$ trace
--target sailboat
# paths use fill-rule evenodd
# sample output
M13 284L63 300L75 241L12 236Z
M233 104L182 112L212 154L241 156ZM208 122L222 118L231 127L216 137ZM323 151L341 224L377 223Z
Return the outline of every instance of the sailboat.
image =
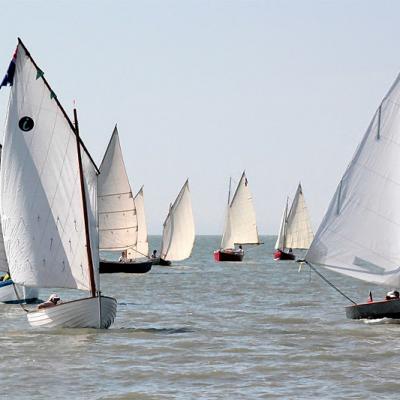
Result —
M252 197L245 172L243 172L231 202L230 200L231 186L231 180L230 178L229 187L228 200L224 231L222 237L220 249L214 251L214 257L215 261L242 261L244 256L244 251L242 245L250 244L257 245L261 244L258 234L256 222L256 216L253 204ZM235 245L239 245L238 249L235 249Z
M70 120L44 76L43 72L37 65L23 43L18 39L15 63L15 74L13 78L3 148L1 174L1 217L6 255L11 276L15 283L30 287L76 289L89 292L90 296L70 301L66 301L52 307L33 310L27 313L28 322L34 327L108 328L113 323L116 313L116 299L101 295L98 268L99 259L97 221L97 169L80 137L76 110L74 110L74 125Z
M160 254L160 258L154 258L152 263L162 265L171 265L171 261L181 261L190 257L194 245L195 237L195 228L188 180L186 180L173 204L170 205L168 214L163 225L163 234Z
M313 239L313 234L309 214L306 205L301 184L300 182L288 213L288 198L283 213L280 226L279 233L275 246L276 251L274 255L274 260L294 260L295 256L292 252L293 249L308 249ZM285 251L285 249L289 249L289 251Z
M371 122L339 184L305 258L306 262L313 268L317 265L349 277L387 287L400 287L400 281L400 114L400 74L382 101L373 117ZM376 301L370 295L369 302L358 304L352 299L353 304L345 308L347 317L352 319L369 318L400 318L400 299Z
M98 180L98 202L99 224L99 246L101 251L120 252L121 256L119 261L100 260L100 273L146 273L152 268L152 262L148 258L148 249L138 248L143 244L139 242L139 230L137 209L125 167L121 149L117 127L115 127L100 167L100 174Z

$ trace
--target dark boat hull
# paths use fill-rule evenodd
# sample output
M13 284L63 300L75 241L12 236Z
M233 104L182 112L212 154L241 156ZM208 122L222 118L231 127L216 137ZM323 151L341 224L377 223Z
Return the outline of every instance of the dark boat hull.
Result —
M145 273L151 270L152 264L151 260L146 261L128 262L108 261L100 261L100 265L99 270L100 274L111 273Z
M152 265L156 265L169 266L171 265L171 261L166 260L156 257L158 258L155 258L151 259Z
M346 313L346 317L350 319L378 319L385 318L400 319L400 299L395 299L391 300L388 300L368 303L349 306L345 307Z
M274 259L275 261L280 260L295 260L295 255L291 253L287 253L283 251L276 251L274 255Z
M244 256L244 252L227 251L221 250L217 250L215 251L214 252L214 257L215 261L221 262L226 261L236 262L240 262L242 261Z

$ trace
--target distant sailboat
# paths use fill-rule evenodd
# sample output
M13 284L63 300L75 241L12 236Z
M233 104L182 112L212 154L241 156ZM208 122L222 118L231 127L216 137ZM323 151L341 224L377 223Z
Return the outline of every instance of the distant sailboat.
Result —
M274 260L294 260L295 256L292 252L293 249L308 249L313 239L313 234L309 215L304 198L303 192L300 182L298 187L289 212L288 211L288 200L287 200L282 217L278 237L275 246L276 251L274 255ZM289 251L284 250L289 249Z
M148 257L149 253L149 247L146 221L144 204L144 200L143 185L134 198L134 202L136 207L137 221L138 230L137 231L137 242L133 249L134 253ZM128 249L128 258L130 258L130 252Z
M4 245L3 232L2 234L1 222L0 225L0 270L4 273L2 277L0 283L0 302L12 304L17 303L30 303L34 302L38 300L39 292L38 288L31 288L19 285L14 284L11 279L3 280L9 274L9 269L6 255ZM1 155L2 147L0 144L0 161L1 159Z
M400 74L378 108L348 167L339 184L307 254L305 259L308 264L322 266L349 277L384 286L395 288L400 286L400 113ZM370 318L400 318L400 299L373 302L370 295L369 303L355 304L346 307L346 316L351 319Z
M98 243L97 220L97 169L79 136L79 130L75 111L75 126L70 120L44 77L43 72L36 64L19 38L15 62L15 75L13 79L3 149L1 173L1 218L7 259L11 276L15 283L29 287L77 289L90 292L90 297L67 301L52 307L39 309L26 313L31 326L81 328L107 328L113 323L116 313L116 299L100 295L100 280L98 274Z
M225 222L225 226L222 238L220 250L214 251L214 259L217 261L242 261L244 256L242 245L251 244L256 245L260 244L256 222L256 217L251 194L245 172L243 172L231 202L230 200L231 184L230 179L229 187L228 202ZM235 249L235 245L239 245L239 249Z
M193 247L195 239L195 228L188 180L187 180L180 191L174 203L171 205L163 226L163 232L160 257L153 260L154 264L166 265L170 265L172 261L181 261L190 257Z
M100 174L98 180L98 201L99 223L99 246L101 251L117 251L122 255L119 261L100 260L100 273L145 273L151 269L152 263L148 258L148 249L142 247L146 245L138 240L143 240L143 224L139 233L137 207L134 200L126 171L119 140L117 127L115 127L100 167ZM137 198L140 207L141 199Z

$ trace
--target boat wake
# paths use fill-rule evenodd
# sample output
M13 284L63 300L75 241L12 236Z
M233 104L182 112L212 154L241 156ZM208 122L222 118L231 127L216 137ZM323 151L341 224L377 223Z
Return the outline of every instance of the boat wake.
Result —
M400 319L386 318L380 318L378 319L363 319L363 321L365 324L372 325L391 324L400 324Z

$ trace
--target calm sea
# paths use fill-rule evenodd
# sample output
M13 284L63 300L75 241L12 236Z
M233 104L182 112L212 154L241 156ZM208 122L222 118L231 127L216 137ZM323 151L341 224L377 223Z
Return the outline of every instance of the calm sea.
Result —
M286 262L275 263L272 259L274 237L264 237L265 244L247 251L244 263L214 263L211 252L219 245L219 236L201 236L196 239L195 248L191 259L171 267L154 266L149 273L141 275L102 275L102 292L118 299L117 320L109 330L35 330L29 327L24 313L19 306L1 305L0 366L1 399L289 399L344 399L397 398L400 390L400 325L374 324L347 320L343 309L348 302L306 267L299 273L298 264ZM376 298L383 297L384 291L363 283L323 271L338 286L357 301L365 300L371 287ZM159 246L160 237L151 237L151 248ZM64 299L77 295L66 291L58 291ZM42 298L51 292L43 289Z

